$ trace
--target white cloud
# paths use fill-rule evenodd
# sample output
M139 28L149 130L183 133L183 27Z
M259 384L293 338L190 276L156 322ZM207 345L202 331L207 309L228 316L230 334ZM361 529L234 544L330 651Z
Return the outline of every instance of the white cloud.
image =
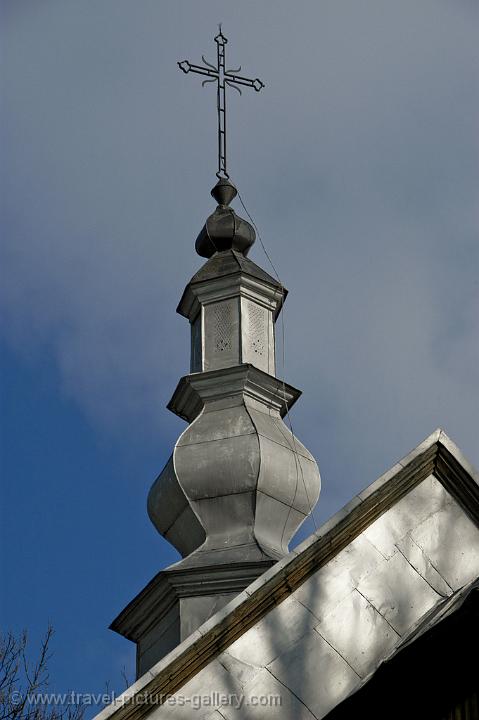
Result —
M57 359L66 392L103 431L113 429L133 443L135 434L174 427L164 407L179 376L188 370L188 327L173 311L184 285L201 262L193 250L195 236L213 206L208 195L215 171L215 92L176 70L176 59L211 57L216 21L223 20L232 66L243 60L243 70L266 80L266 90L230 99L230 159L235 178L290 292L287 309L287 378L306 392L295 413L296 431L319 457L329 498L345 499L441 423L477 463L478 388L478 174L477 11L468 3L358 2L247 3L229 8L218 2L174 4L111 2L93 5L70 2L6 3L3 145L3 334L22 354L51 353ZM267 268L257 243L253 258Z

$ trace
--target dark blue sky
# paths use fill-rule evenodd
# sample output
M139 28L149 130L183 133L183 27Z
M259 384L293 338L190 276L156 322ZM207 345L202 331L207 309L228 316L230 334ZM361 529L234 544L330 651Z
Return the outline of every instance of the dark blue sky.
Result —
M122 664L131 670L133 654L129 644L105 629L115 613L150 576L155 567L176 557L175 553L159 543L154 530L145 519L145 495L148 485L167 449L160 446L156 454L149 445L122 448L98 435L59 390L58 374L48 358L38 359L33 366L21 362L3 345L2 353L2 624L19 631L26 627L37 643L50 621L55 629L51 677L59 689L72 688L81 692L99 691L107 681L117 685ZM146 553L137 553L141 545Z
M122 0L3 0L0 6L1 88L0 323L2 374L2 620L5 627L30 629L36 639L51 620L56 630L51 674L58 688L92 692L121 686L120 667L133 668L133 646L106 629L113 617L174 554L150 524L146 512L147 491L166 460L183 424L164 409L180 376L188 371L188 327L174 311L185 285L202 261L194 254L194 239L214 205L209 194L216 168L215 90L178 71L176 60L214 59L216 24L222 20L231 65L265 81L265 90L229 97L229 166L289 293L285 311L286 359L284 378L304 391L293 416L296 433L318 460L324 485L317 512L319 523L441 425L474 463L479 464L479 201L478 4L467 0L401 1L310 0L257 2ZM268 263L257 242L250 257L268 270Z
M1 464L2 488L1 546L2 576L1 612L2 626L18 632L28 628L34 652L50 621L55 629L51 667L52 690L90 693L103 691L108 683L113 690L121 689L123 667L134 680L134 645L106 629L112 619L157 571L180 557L158 534L146 517L146 496L152 481L170 451L173 440L153 443L135 431L129 443L121 444L93 431L91 426L59 390L58 372L47 357L38 357L33 365L20 361L3 343L1 349L2 387ZM312 528L309 523L300 536L308 535Z

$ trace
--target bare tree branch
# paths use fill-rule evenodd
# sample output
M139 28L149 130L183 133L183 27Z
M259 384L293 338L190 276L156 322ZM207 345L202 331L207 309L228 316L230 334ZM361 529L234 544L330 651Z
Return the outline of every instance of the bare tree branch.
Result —
M41 643L39 655L35 662L31 662L28 657L28 637L25 631L18 637L11 633L0 634L0 720L83 720L84 712L84 707L77 704L58 705L38 702L40 692L45 691L49 684L48 662L51 656L50 645L53 634L53 629L50 625Z

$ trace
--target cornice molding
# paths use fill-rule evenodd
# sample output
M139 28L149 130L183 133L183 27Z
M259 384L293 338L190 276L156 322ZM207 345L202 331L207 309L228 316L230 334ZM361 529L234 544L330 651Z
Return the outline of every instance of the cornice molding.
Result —
M178 569L174 566L158 573L148 584L111 623L110 629L135 642L151 628L159 623L180 598L229 593L239 593L273 565L273 559L259 562L250 562L182 569Z
M177 308L178 313L192 322L196 317L202 305L241 296L252 300L272 311L275 321L281 309L287 294L286 289L281 290L267 282L251 275L239 269L236 273L191 283L187 285Z
M244 364L221 369L192 374L182 377L167 407L170 411L191 423L203 409L205 402L236 397L248 397L257 401L269 408L278 411L283 418L286 413L294 404L302 393L292 386L250 364Z

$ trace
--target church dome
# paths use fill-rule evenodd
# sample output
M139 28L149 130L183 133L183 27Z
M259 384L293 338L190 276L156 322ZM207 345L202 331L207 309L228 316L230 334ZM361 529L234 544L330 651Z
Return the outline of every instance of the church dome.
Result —
M210 193L218 203L216 210L208 218L196 240L195 247L197 253L203 257L210 258L217 252L233 249L246 256L255 241L255 232L251 224L239 217L229 205L237 194L237 190L227 178L221 178Z

